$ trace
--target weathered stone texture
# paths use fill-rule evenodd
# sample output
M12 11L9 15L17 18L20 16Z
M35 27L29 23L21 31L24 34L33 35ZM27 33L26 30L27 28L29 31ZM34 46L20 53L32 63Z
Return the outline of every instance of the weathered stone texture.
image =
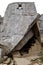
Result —
M40 30L41 42L43 42L43 15L40 15L40 17L38 21L39 29Z
M21 58L20 58L19 59L15 57L27 57L25 56L29 55L27 56L38 55L39 54L40 56L41 48L41 44L39 44L39 41L42 41L40 39L40 33L41 33L42 36L42 34L41 31L42 33L43 27L43 14L40 18L36 10L35 6L33 2L28 2L30 3L26 2L28 3L22 2L21 3L20 2L16 3L13 3L9 4L7 8L3 19L3 17L0 17L0 58L4 57L3 58L4 60L3 61L3 65L5 64L6 65L10 64L11 65L16 64L14 63L15 61L17 65L24 64L25 60L27 62L25 63L26 65L30 62L26 59L24 58L22 58L22 61ZM38 29L37 20L39 22L40 26L39 24L39 28ZM42 23L40 25L40 23L41 21ZM40 32L39 34L39 29L40 31ZM5 56L6 54L7 56L8 57ZM43 48L42 49L43 51Z
M2 37L0 43L1 44L5 45L6 46L10 49L10 52L14 47L15 49L15 45L16 47L18 43L22 40L24 36L27 32L28 31L29 31L34 24L35 23L37 23L33 20L35 20L38 14L37 14L34 3L13 3L9 5L8 5L7 9L5 13L5 15L3 21L3 27L2 32L3 30ZM30 38L29 37L27 41L31 38L31 35L30 37ZM30 34L33 35L33 31L32 33L31 31L32 34Z

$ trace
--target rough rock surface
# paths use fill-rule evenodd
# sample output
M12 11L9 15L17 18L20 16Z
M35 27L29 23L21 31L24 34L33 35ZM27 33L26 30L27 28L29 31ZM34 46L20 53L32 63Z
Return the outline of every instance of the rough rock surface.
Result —
M37 38L38 40L37 35L38 35L39 38L40 34L39 36L38 34L39 30L37 28L37 22L36 24L37 20L37 15L38 15L36 11L34 3L28 2L30 3L22 3L18 2L20 3L13 3L9 4L6 10L4 18L0 16L0 62L1 64L0 65L21 65L19 64L24 65L43 65L43 63L38 62L40 61L39 59L39 61L35 59L37 58L39 57L35 56L36 55L40 56L41 54L41 46L37 40L35 39ZM28 51L27 53L23 52L23 56L22 54L21 56L20 49L24 47L26 43L28 46L27 41L29 41L31 39L32 38L31 44L33 45L30 46L30 48L28 47L29 48ZM42 23L39 25L42 25L38 28L41 30L40 33L42 32L43 28L43 14L39 19L39 24L41 20ZM7 54L10 53L11 50L12 52L12 50L16 51L11 54ZM34 34L33 29L36 29L34 30L35 32ZM35 60L37 61L34 62L34 60ZM36 43L34 44L32 44L32 43ZM25 49L27 49L26 46ZM35 36L36 36L35 38L34 36ZM33 36L34 38L33 40ZM42 50L43 52L43 49ZM8 56L5 56L6 55ZM30 56L32 57L29 57ZM32 61L33 60L33 63Z
M40 32L41 40L42 43L43 41L43 14L42 14L39 19L38 23Z
M30 3L32 2L28 3L13 3L9 4L6 10L5 15L3 21L3 27L1 31L3 32L0 34L0 37L2 37L0 41L0 44L7 46L10 52L14 47L15 49L15 45L16 47L17 45L23 38L27 32L28 31L29 31L32 26L30 25L34 25L34 22L32 22L36 19L37 15L37 14L34 3ZM31 31L32 34L30 35L33 35L33 32ZM29 40L32 36L28 39ZM7 51L7 53L8 53L8 52Z

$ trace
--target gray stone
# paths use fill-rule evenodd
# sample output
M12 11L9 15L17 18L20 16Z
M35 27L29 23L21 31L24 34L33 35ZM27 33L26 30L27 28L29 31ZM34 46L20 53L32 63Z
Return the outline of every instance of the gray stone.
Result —
M0 47L0 60L2 56L2 49Z
M3 20L3 28L2 28L2 33L0 35L1 39L0 39L0 44L4 45L4 46L7 46L9 50L9 52L11 51L12 49L15 49L16 46L19 44L20 41L24 39L25 40L25 43L23 41L22 44L19 45L19 50L21 47L23 47L24 44L33 36L33 31L31 30L32 27L36 22L34 21L37 18L37 16L38 15L36 11L34 3L32 3L30 2L30 3L12 3L8 5L7 9L6 9L5 15ZM26 35L26 38L24 38L25 36ZM26 34L28 32L28 35ZM26 38L28 38L26 39ZM9 53L7 52L7 53ZM21 46L20 46L21 45Z
M1 34L3 23L3 16L2 18L0 14L0 32Z
M41 42L43 42L43 14L41 15L40 16L38 22L40 33L41 38Z

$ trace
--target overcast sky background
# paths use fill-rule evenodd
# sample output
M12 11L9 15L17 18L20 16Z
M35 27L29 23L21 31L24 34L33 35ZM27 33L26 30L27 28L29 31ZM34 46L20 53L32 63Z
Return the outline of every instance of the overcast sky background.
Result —
M35 5L38 13L43 14L43 0L0 0L0 15L3 16L4 16L5 11L9 3L16 2L35 2Z

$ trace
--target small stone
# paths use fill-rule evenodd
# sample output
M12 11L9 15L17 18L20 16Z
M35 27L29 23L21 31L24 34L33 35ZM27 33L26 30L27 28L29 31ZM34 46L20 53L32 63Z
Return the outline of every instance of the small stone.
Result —
M2 63L6 64L10 63L11 59L9 57L7 60Z

